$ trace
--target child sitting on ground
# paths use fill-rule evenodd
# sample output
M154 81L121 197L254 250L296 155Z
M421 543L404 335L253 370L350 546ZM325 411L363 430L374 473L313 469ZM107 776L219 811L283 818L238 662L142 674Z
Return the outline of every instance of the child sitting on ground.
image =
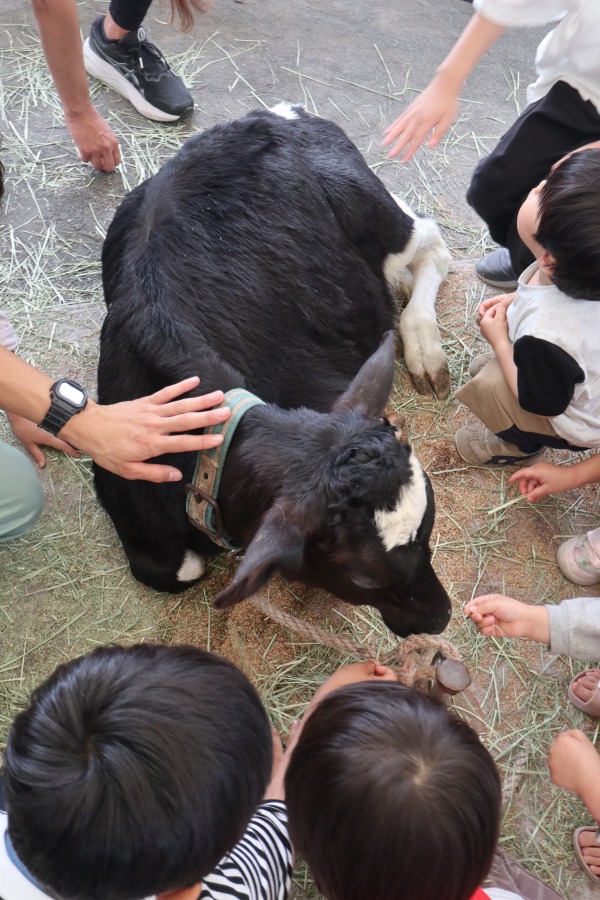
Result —
M290 836L295 850L305 859L319 891L329 900L517 900L521 896L558 900L558 895L516 865L521 895L495 886L480 888L491 867L499 833L501 795L500 780L492 758L470 726L430 698L389 679L361 684L347 683L348 666L327 681L310 706L293 749L285 777Z
M32 696L28 708L16 717L9 734L6 752L5 795L8 818L0 812L0 896L5 900L138 900L159 894L165 900L229 899L286 900L291 880L291 857L283 799L277 789L265 793L271 772L273 739L268 717L255 690L244 674L226 660L198 648L146 645L124 648L107 646L61 666Z
M454 395L481 420L461 428L454 434L459 455L471 465L513 464L536 459L546 447L581 450L600 446L600 356L597 351L597 335L600 330L600 303L590 301L600 300L600 149L590 149L569 156L551 172L547 180L531 191L519 211L518 233L538 260L522 273L516 293L487 299L480 306L480 330L496 354Z
M564 600L557 606L539 606L526 604L504 595L492 594L474 598L465 605L464 610L482 634L497 637L521 637L549 645L550 651L555 654L564 654L577 659L596 660L600 658L600 598L577 598ZM581 730L570 730L559 735L551 746L548 761L553 782L578 795L596 822L600 823L600 758L592 743ZM569 686L569 698L574 705L589 715L600 717L600 669L587 669L575 677ZM574 845L579 861L587 876L600 885L600 827L579 827L574 834Z

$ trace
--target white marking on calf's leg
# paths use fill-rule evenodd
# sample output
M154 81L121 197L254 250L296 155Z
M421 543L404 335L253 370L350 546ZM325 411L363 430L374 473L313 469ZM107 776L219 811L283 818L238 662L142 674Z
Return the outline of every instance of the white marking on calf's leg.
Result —
M411 470L411 477L400 489L396 505L393 510L376 510L374 518L377 529L387 551L399 546L405 545L414 540L427 508L427 494L425 474L416 456L412 452L408 462Z
M410 299L400 318L399 331L404 347L405 362L417 389L422 392L428 391L428 379L432 384L439 399L444 399L450 391L450 381L445 355L442 349L435 308L438 290L448 271L450 255L437 225L431 220L417 217L395 196L398 205L413 218L414 226L410 240L402 253L388 256L384 265L384 275L391 286L396 285L410 295ZM409 281L398 269L403 264L408 268L412 276L412 288L408 287Z
M403 251L390 254L385 258L383 266L383 273L386 281L392 291L400 293L403 297L407 298L411 296L413 288L413 277L409 267L412 260L418 247L418 233L413 229L412 233Z
M182 563L177 572L176 576L178 581L183 582L196 580L204 574L205 568L204 559L192 550L186 550Z

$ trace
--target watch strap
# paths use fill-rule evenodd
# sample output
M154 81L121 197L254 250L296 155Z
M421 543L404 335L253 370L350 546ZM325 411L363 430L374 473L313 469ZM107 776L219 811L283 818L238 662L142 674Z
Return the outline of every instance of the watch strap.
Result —
M43 420L39 425L40 428L57 437L59 431L65 426L72 416L80 412L85 408L85 402L82 407L77 408L67 401L56 395L55 388L58 382L55 382L50 390L51 402L50 406ZM85 396L85 392L82 387L81 389Z

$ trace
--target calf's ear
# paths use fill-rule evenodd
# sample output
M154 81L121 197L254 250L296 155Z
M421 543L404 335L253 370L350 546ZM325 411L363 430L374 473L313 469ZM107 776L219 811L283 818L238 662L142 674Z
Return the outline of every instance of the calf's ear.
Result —
M304 535L298 526L286 519L283 507L277 503L269 512L247 549L240 565L230 585L215 597L213 604L217 609L224 609L234 605L256 593L277 571L284 570L291 574L300 570L303 561L304 547Z
M395 339L394 332L390 330L386 332L379 347L363 365L347 389L334 404L332 411L351 410L370 418L380 415L387 403L392 388L395 368Z

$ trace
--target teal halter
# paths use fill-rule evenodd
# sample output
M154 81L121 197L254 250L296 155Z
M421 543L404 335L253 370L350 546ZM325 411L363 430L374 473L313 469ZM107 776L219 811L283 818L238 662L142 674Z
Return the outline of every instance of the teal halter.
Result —
M205 429L205 434L223 434L223 442L216 447L198 453L194 475L193 483L185 485L187 494L186 511L190 522L219 546L228 550L240 550L223 527L221 512L217 500L220 481L228 450L237 426L246 412L254 406L264 405L264 401L243 389L239 388L228 391L225 395L224 405L230 408L232 414L228 420Z

